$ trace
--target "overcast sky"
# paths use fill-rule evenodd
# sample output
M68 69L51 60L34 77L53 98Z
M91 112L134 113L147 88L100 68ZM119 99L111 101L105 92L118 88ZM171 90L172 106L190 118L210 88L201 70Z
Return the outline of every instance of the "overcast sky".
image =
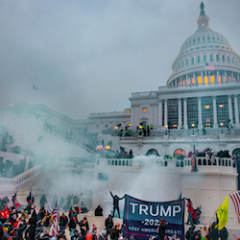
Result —
M200 12L200 1L195 0L72 0L0 0L0 76L1 80L0 95L0 106L18 102L41 103L74 119L84 119L92 112L101 112L122 111L130 106L129 98L132 92L156 90L159 86L163 86L172 72L172 64L179 52L181 46L185 40L197 30L196 20ZM209 25L211 29L224 35L228 40L236 52L240 54L240 13L240 0L205 0L205 12L210 18ZM39 91L33 90L33 85L38 87Z

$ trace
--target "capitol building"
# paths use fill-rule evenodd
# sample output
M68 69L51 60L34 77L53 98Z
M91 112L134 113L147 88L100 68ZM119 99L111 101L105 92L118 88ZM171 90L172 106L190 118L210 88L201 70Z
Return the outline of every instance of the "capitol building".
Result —
M240 156L240 57L234 50L226 38L221 34L214 31L210 28L209 17L205 14L204 3L200 4L200 14L197 20L197 30L183 43L179 53L172 65L173 72L166 81L166 86L160 86L156 91L135 92L130 95L130 107L121 112L91 113L86 120L74 120L40 104L35 105L27 104L15 104L0 109L1 124L15 140L14 145L8 145L4 151L0 151L0 156L4 162L8 159L18 165L20 159L25 159L24 172L11 177L1 175L0 180L0 192L7 194L16 189L23 194L31 188L37 197L44 193L44 186L50 183L52 179L42 178L43 166L37 165L31 168L29 163L35 159L43 159L46 164L53 162L54 169L59 168L70 173L79 171L79 182L88 200L87 207L94 209L98 204L102 204L106 209L111 209L112 201L109 191L111 190L120 196L127 193L136 197L148 200L163 201L178 199L179 195L192 199L194 207L202 206L201 224L208 225L217 208L228 194L238 189L238 160ZM92 151L98 145L110 145L112 150L124 149L128 153L132 150L134 158L119 158L113 155L105 156ZM187 156L190 151L204 152L208 148L216 153L216 162L212 163L207 155L197 156L196 161L198 172L191 172L191 161ZM230 204L228 227L233 230L239 228L236 215L232 204ZM149 135L139 135L138 129L153 125ZM10 149L18 143L22 150L17 155ZM76 193L80 193L76 186L65 186ZM217 155L221 151L228 151L229 155L223 156ZM72 162L64 162L60 159L76 159ZM44 171L53 174L47 166ZM88 186L83 188L84 182ZM48 160L43 156L48 155Z

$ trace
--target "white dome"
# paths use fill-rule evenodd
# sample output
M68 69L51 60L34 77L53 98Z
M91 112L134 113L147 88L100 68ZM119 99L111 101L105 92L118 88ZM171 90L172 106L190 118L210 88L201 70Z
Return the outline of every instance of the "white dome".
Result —
M221 34L214 31L207 27L203 27L199 29L196 32L188 38L186 40L183 44L180 50L180 54L182 54L187 50L189 50L194 47L203 47L203 46L207 47L214 44L218 45L219 47L228 49L233 50L230 44L226 38Z
M205 71L205 65L211 63L211 65L214 65L214 69L218 71L230 71L234 74L240 73L240 56L235 52L230 44L226 38L221 34L216 32L209 28L209 17L205 14L204 9L204 5L202 2L200 6L201 10L200 15L197 19L198 28L196 32L192 35L186 39L181 48L179 54L175 60L172 65L173 72L170 76L167 82L167 86L174 86L181 85L182 79L193 78L190 76L196 76L201 75L201 72Z

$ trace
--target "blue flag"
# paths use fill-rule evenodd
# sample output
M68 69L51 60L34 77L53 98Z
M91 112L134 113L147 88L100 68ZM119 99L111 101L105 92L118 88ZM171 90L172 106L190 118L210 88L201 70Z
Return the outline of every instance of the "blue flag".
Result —
M166 236L168 236L177 239L185 240L184 231L184 199L174 201L164 202L149 202L134 198L128 195L127 194L125 198L124 217L123 222L124 226L123 231L123 236L126 237L134 236L135 239L149 239L149 237L158 235L157 230L160 224L159 220L162 219L167 223L167 227L165 232Z

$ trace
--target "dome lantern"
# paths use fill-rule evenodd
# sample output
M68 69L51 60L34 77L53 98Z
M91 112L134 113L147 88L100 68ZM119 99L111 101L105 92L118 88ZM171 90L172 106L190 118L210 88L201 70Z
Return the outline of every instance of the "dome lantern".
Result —
M200 10L200 15L197 19L196 22L197 20L198 25L198 29L207 28L208 28L209 17L205 14L204 8L204 4L205 3L201 2L200 6L201 12Z

